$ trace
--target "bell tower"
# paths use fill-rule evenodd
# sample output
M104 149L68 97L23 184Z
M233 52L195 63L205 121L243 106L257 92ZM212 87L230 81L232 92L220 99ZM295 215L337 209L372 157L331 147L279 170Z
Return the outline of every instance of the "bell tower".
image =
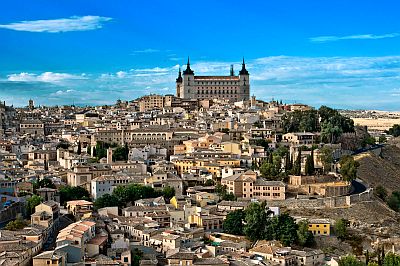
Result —
M249 100L250 96L250 88L249 73L246 68L244 57L243 58L242 67L240 71L239 70L240 87L239 98L242 100Z

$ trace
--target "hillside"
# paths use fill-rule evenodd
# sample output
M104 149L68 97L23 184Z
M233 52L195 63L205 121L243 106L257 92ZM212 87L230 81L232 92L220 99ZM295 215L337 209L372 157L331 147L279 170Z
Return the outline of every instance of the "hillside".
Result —
M386 188L389 194L395 190L400 190L400 148L396 146L392 145L388 145L383 148L382 153L380 157L372 153L366 153L360 154L356 156L356 160L360 162L360 166L358 170L358 177L363 180L372 187L377 187L375 186L381 185Z

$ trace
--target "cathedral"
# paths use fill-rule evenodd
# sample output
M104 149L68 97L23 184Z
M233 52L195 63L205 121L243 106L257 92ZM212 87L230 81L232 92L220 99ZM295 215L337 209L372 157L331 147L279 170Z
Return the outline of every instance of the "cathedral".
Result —
M225 99L233 102L245 100L249 100L250 90L249 73L246 69L244 58L239 75L235 75L232 64L230 71L230 75L224 76L196 76L190 66L189 57L186 67L182 74L181 69L179 69L178 77L176 80L176 85L177 97L185 99Z

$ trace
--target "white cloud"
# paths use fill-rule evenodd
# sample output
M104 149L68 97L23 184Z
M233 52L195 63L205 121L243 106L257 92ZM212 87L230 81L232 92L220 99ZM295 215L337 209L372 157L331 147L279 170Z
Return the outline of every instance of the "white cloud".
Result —
M132 55L133 54L138 54L151 53L155 53L160 52L160 50L151 48L146 48L148 49L137 50L133 51Z
M9 81L20 82L42 82L55 83L60 82L66 80L87 79L86 74L79 75L75 75L66 73L45 72L39 75L31 73L23 72L22 73L16 74L11 74L7 76L7 80Z
M124 78L126 76L127 72L123 71L118 71L116 74L118 78Z
M108 17L94 16L73 16L68 18L51 19L45 20L23 21L6 24L0 24L0 28L1 28L19 31L38 32L44 32L53 33L75 31L83 31L94 30L99 29L103 27L103 23L113 19Z
M331 42L343 40L374 40L379 39L392 38L399 37L400 33L391 33L387 34L384 34L380 35L370 34L350 35L346 36L321 36L313 37L309 39L312 42L317 42L322 43L327 42Z
M372 57L307 57L275 56L246 60L246 66L250 73L251 93L261 99L268 100L273 98L287 102L303 102L317 107L324 104L339 108L368 108L392 110L399 110L400 56ZM139 69L123 69L117 72L102 74L90 74L85 76L64 73L38 74L27 73L13 74L8 76L9 81L0 81L0 90L4 84L3 96L5 100L20 98L26 100L32 95L32 88L35 88L35 94L43 103L48 102L53 104L66 103L70 104L72 98L77 102L88 104L97 104L114 103L118 98L129 100L150 93L164 94L168 92L173 93L175 89L175 82L178 66L171 63L171 65ZM234 64L235 74L240 70L241 62L201 61L193 59L191 66L196 75L229 75L230 64ZM18 83L11 80L18 81L22 80L33 82ZM183 64L182 71L187 67ZM52 99L46 98L52 94ZM45 80L48 82L36 82ZM58 82L53 80L63 80Z

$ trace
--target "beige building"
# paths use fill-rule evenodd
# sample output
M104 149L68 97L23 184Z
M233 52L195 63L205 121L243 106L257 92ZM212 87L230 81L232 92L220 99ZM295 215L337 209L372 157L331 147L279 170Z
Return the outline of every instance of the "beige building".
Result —
M151 94L146 96L141 97L138 101L139 105L139 110L140 112L144 112L150 110L154 110L152 109L157 108L162 109L164 106L164 96L160 95Z
M230 176L226 177L221 180L222 185L226 185L228 193L233 193L236 197L248 200L252 199L265 200L284 200L286 187L284 183L280 181L268 181L262 178L258 177L256 173L250 170L244 173L240 173Z
M234 73L233 66L231 66L230 76L195 76L194 72L190 67L190 63L188 58L186 70L183 70L183 76L180 69L176 83L177 97L187 99L198 99L202 100L207 99L224 99L233 102L245 100L249 100L250 92L250 86L249 75L243 58L242 68L237 77Z
M20 123L20 132L23 134L30 134L35 135L44 136L44 124L42 121L38 120L25 120Z
M311 145L315 143L316 135L316 134L308 132L298 132L296 133L288 133L283 135L283 137L282 141L297 145Z
M33 257L33 265L38 266L49 266L47 265L65 266L66 264L66 259L67 253L59 250L58 251L52 250L50 251L45 251L40 254L36 255L38 256Z

